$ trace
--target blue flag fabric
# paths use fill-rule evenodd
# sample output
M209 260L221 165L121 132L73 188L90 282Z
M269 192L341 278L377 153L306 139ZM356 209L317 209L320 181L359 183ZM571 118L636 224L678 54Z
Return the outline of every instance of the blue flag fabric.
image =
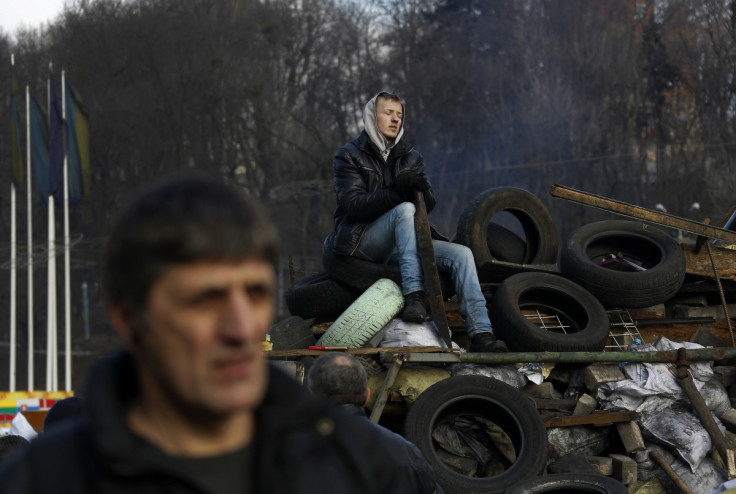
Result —
M71 85L65 78L65 119L67 126L67 157L69 192L70 204L77 203L90 188L89 137L87 118L83 110L81 98Z
M47 206L49 194L49 137L46 111L32 94L30 100L31 153L31 157L37 192L41 203L45 207Z
M52 77L50 79L49 138L49 195L54 195L55 201L57 205L63 205L63 165L65 152L66 130L63 118L63 109L60 95Z

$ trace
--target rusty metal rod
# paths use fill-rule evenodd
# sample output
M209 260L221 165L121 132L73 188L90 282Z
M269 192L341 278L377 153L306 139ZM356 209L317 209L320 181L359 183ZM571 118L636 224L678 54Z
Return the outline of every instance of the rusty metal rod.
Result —
M693 492L682 479L667 462L658 450L649 450L649 456L657 463L673 482L680 491L684 494L694 494Z
M381 347L377 348L368 348L348 349L346 353L366 355L376 355L383 362L393 362L398 353L407 362L459 363L500 364L531 363L537 362L546 363L595 363L648 362L673 363L677 361L677 350L636 352L630 351L570 352L519 352L497 353L479 353L461 352L456 349L447 349L439 347ZM718 361L736 359L736 348L728 347L706 348L686 349L685 354L688 361ZM268 352L268 359L287 359L310 355L318 356L325 351L298 349Z
M736 348L736 342L734 338L734 333L728 311L728 306L718 270L714 259L711 247L709 242L706 242L706 248L711 262L721 301L731 341L731 346Z

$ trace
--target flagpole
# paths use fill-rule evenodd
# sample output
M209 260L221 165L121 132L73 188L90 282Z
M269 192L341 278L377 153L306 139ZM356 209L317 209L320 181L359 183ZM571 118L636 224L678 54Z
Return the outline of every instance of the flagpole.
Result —
M10 320L10 375L9 391L15 391L16 377L16 209L15 184L11 183L11 264L10 271L11 275Z
M33 285L33 246L32 223L32 198L31 159L31 154L30 107L30 93L29 86L26 86L26 93L27 111L26 115L27 123L27 232L28 244L27 248L28 264L28 281L27 285L28 307L27 339L28 345L28 385L27 389L31 392L34 388L33 347L34 318L33 307L33 298L34 294Z
M10 362L9 375L9 391L15 391L16 381L16 274L16 210L15 187L14 181L11 179L11 258L10 273L11 277L10 282L10 341L9 358ZM14 68L14 54L11 54L11 67ZM14 96L11 88L11 98ZM11 142L11 146L15 144Z
M56 268L55 257L54 199L53 195L50 193L48 207L49 216L48 227L48 268L47 309L48 313L47 322L47 371L46 375L47 385L46 389L51 392L56 390L54 369L55 365L56 333L56 279L55 272Z
M53 371L55 364L56 316L56 278L55 273L56 269L55 256L55 207L53 194L50 190L48 200L48 233L47 286L47 347L46 370L46 390L51 391L56 390L55 379L55 374ZM49 109L51 106L51 82L49 78L47 83L49 102ZM51 72L51 64L49 64L49 72Z
M63 169L63 176L64 220L64 252L65 256L64 263L65 285L65 351L65 390L71 390L71 310L70 269L70 238L69 215L68 167L68 162L67 153L65 153ZM64 121L66 124L66 95L65 72L63 69L61 73L62 99L62 104Z

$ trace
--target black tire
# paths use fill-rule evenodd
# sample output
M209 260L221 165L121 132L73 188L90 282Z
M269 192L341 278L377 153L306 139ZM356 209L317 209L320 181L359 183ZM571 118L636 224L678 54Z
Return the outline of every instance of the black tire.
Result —
M546 207L536 196L525 190L512 187L501 187L487 190L478 195L464 210L459 218L455 238L457 242L469 247L473 253L479 272L483 271L481 268L494 260L501 260L494 257L489 248L487 234L488 226L495 215L503 211L508 212L516 218L523 228L526 246L523 263L536 264L557 264L559 245L557 229L554 220Z
M489 310L489 315L495 333L513 351L603 351L610 332L610 322L604 306L590 293L570 280L558 275L547 273L524 272L513 275L504 280L492 297ZM548 317L527 316L530 312Z
M347 256L334 253L330 248L324 248L322 260L324 269L330 276L348 286L361 290L365 290L379 279L386 278L391 280L398 284L401 284L401 275L399 266L371 262L351 256Z
M286 291L285 298L287 306L291 314L305 319L338 315L350 306L361 294L361 290L346 285L337 281L324 271L310 275L296 283Z
M473 375L465 375L445 379L434 384L421 393L408 412L405 423L405 436L417 445L434 469L436 479L448 494L461 493L501 493L522 479L540 474L546 465L548 448L546 429L533 403L520 392L507 384L489 377ZM504 432L513 448L516 459L496 476L468 476L457 472L440 459L442 449L432 437L438 429L457 419L464 418L475 420L475 416L493 423Z
M562 249L560 260L560 273L592 292L607 308L642 308L665 302L676 294L684 282L686 267L685 255L677 241L662 231L646 223L622 220L609 220L587 224L574 231ZM631 265L616 261L602 265L608 255L613 255L631 261Z
M617 494L629 494L626 486L617 480L601 474L593 473L565 473L561 474L551 474L523 480L507 490L507 494L531 494L571 492L580 493Z
M529 262L526 258L527 254L527 248L525 240L507 228L495 222L489 222L486 235L488 248L492 257L501 261L509 262L519 264L523 264Z
M348 286L364 291L379 279L386 278L391 280L400 285L402 280L400 269L398 265L381 264L368 261L351 256L340 255L333 252L329 247L324 247L323 252L323 266L326 272L335 279ZM448 273L439 272L441 290L444 298L449 300L455 293L454 286Z
M312 333L310 326L312 319L306 320L298 316L292 316L275 323L269 330L272 344L275 351L280 350L305 349L315 344L316 338Z

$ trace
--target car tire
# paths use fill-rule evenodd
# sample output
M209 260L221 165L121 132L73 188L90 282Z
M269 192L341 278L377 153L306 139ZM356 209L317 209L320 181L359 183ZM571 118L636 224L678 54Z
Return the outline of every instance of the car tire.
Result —
M478 195L463 211L459 219L455 236L456 241L470 248L473 253L479 271L493 260L498 260L489 249L488 228L494 216L501 212L508 212L518 220L524 232L526 249L523 259L524 263L537 264L553 264L557 263L559 244L557 229L554 220L546 207L536 196L523 189L511 187L501 187L487 190Z
M326 245L323 249L323 266L326 272L335 279L348 286L364 291L379 279L386 278L391 280L400 285L402 281L399 265L377 263L350 256L336 254ZM445 299L450 298L456 293L450 275L439 271L439 275L442 294Z
M383 278L377 281L371 286L340 315L317 341L317 345L330 346L346 346L350 348L360 348L385 326L391 319L401 311L404 306L404 299L399 286L391 280Z
M463 493L502 493L520 480L541 474L546 464L548 447L546 429L534 404L518 390L496 379L477 375L464 375L444 379L434 384L421 393L409 410L405 422L405 436L417 446L434 469L436 479L448 494ZM498 475L485 477L462 475L440 459L442 449L432 436L452 420L477 417L493 423L502 430L513 447L516 459Z
M523 264L527 262L527 248L525 240L520 237L509 229L492 221L488 225L486 234L488 249L492 257L501 261L509 262L517 264Z
M285 300L291 315L299 316L305 319L321 317L337 316L350 306L361 294L361 290L346 285L334 279L325 271L308 276L297 282L285 291Z
M277 351L281 350L306 349L311 345L315 344L316 339L311 330L310 325L313 319L304 319L298 316L290 316L276 323L269 329L269 333L273 346L273 350Z
M566 492L600 494L629 494L626 486L613 478L597 473L563 473L561 474L552 474L526 479L509 488L506 494L528 494L559 493Z
M573 231L561 252L560 261L560 273L584 287L594 295L608 308L642 308L665 302L677 293L683 284L686 272L685 254L676 240L657 228L645 223L622 220L609 220L587 224ZM623 260L605 260L612 254Z
M570 280L556 274L546 273L525 272L512 275L503 281L492 297L489 309L489 316L496 335L506 343L510 350L529 352L554 351L600 351L604 349L610 332L610 321L604 307L591 293Z

